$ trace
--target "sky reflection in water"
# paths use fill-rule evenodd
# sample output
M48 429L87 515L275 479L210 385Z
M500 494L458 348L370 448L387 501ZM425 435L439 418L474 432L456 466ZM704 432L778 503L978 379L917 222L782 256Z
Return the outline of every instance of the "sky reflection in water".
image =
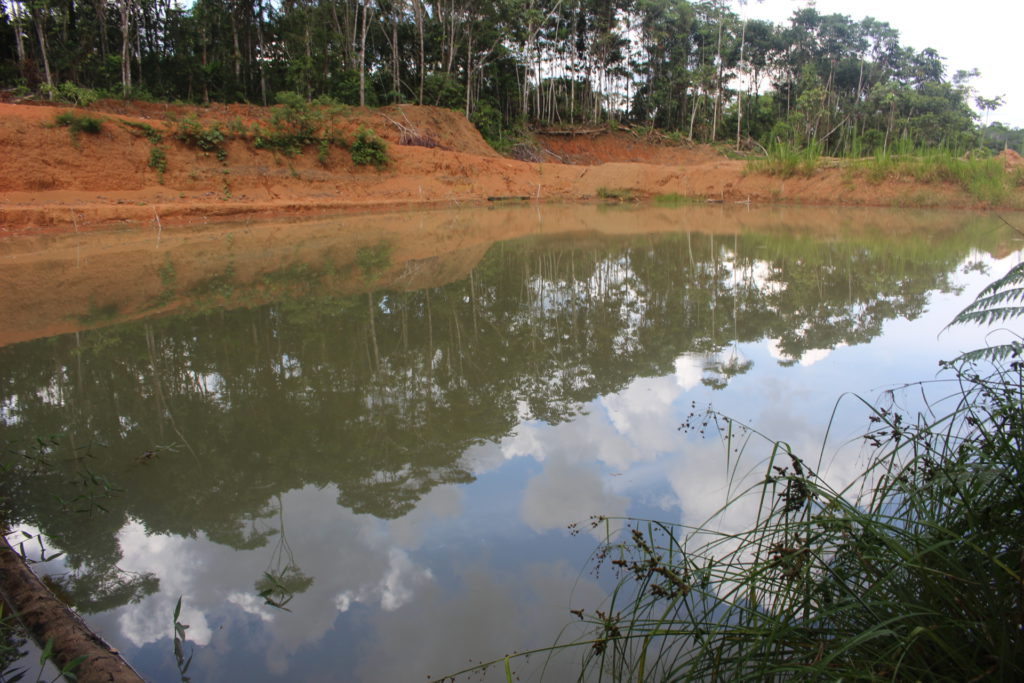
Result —
M465 245L403 261L400 237L314 249L295 260L242 271L256 257L234 251L198 275L172 246L158 259L163 289L104 320L85 319L76 333L0 347L4 437L24 443L39 434L66 434L52 456L74 473L98 474L124 491L96 498L82 480L20 465L11 475L14 514L68 553L52 571L94 627L124 652L149 680L178 680L170 641L173 606L182 595L189 639L196 651L191 680L422 680L460 669L470 662L551 643L571 620L569 608L598 606L611 577L588 574L586 560L603 530L572 537L566 527L591 515L638 515L696 524L715 513L731 483L720 440L678 431L688 415L709 405L791 445L796 453L815 463L820 456L837 482L856 472L865 412L853 399L842 402L824 449L825 426L842 391L874 399L893 384L935 377L938 360L983 343L983 330L943 327L988 279L979 263L999 275L1015 262L1005 234L984 218L942 215L943 229L884 238L855 228L842 236L772 231L611 235L542 233L474 251L478 260L464 265ZM562 680L577 660L571 655L548 664L551 680ZM502 220L533 222L535 211L508 211ZM643 225L644 212L619 213L624 224ZM740 506L722 524L742 526L747 511ZM411 274L430 271L433 282L411 287ZM545 665L534 657L523 674Z

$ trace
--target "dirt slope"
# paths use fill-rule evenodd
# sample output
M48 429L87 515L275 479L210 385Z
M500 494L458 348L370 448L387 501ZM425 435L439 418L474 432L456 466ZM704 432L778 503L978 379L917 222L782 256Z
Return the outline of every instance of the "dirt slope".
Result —
M745 163L723 158L707 147L653 145L629 135L543 136L542 141L562 163L530 163L505 159L494 152L462 114L444 109L405 105L376 110L352 109L337 120L342 135L350 141L360 126L371 128L388 141L392 161L385 170L355 166L346 150L332 147L325 163L319 163L315 149L294 157L255 148L250 138L228 141L226 162L172 139L173 120L194 112L205 125L218 120L224 127L268 118L268 110L246 105L221 105L197 108L148 103L105 102L94 106L90 113L107 119L99 135L80 134L74 140L67 129L52 125L59 107L0 104L0 235L35 230L80 230L117 221L145 222L158 227L216 216L425 205L462 205L505 196L545 200L583 200L597 197L601 190L628 190L638 197L672 193L720 202L787 202L863 205L975 206L976 201L954 186L895 181L872 185L827 168L810 178L783 179L745 172ZM124 122L146 123L165 134L166 171L163 178L149 165L152 143ZM432 148L399 144L402 130L412 130L439 145Z

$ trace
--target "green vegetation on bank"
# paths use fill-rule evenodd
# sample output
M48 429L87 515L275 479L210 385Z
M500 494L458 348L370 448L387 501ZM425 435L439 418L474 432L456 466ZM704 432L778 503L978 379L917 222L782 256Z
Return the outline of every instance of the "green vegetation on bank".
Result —
M770 145L765 156L748 160L747 172L763 173L784 178L798 176L809 177L822 168L841 167L849 178L863 179L872 184L904 179L925 183L941 182L955 184L983 204L998 205L1012 201L1014 191L1024 187L1024 167L1011 168L984 149L968 152L943 146L931 147L918 147L905 141L890 151L877 150L873 156L861 157L859 148L855 148L853 156L846 158L824 158L820 145L813 142L804 147L783 143Z
M58 126L67 128L71 137L73 143L77 144L79 133L86 133L92 135L97 135L102 131L103 125L102 119L92 116L77 113L69 111L65 111L56 115L54 119L54 124Z

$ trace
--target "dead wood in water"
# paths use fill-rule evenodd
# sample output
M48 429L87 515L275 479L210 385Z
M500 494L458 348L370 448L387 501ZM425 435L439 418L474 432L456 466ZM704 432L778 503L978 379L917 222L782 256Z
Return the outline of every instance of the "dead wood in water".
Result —
M14 550L3 535L0 547L0 595L40 647L52 640L52 660L61 669L77 659L83 659L74 672L79 683L142 683L143 679L115 650L92 631L77 614L57 599L28 566L22 556Z

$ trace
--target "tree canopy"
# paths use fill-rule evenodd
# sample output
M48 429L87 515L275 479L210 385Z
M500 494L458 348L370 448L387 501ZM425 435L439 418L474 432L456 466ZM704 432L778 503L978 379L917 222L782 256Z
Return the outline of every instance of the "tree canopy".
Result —
M982 143L972 103L989 113L1001 104L1001 98L975 92L970 83L977 71L948 73L942 56L932 49L918 50L901 44L898 31L882 20L819 13L813 6L797 10L785 25L743 18L724 0L499 0L489 3L445 0L197 0L188 7L169 0L0 0L0 87L40 90L74 99L78 88L90 88L123 97L272 104L278 91L296 91L310 100L324 96L348 104L420 103L463 109L492 141L521 124L572 125L613 120L670 130L700 141L755 139L762 143L815 144L832 153L868 152L900 142L965 149ZM1019 146L1021 135L989 131L984 140Z

